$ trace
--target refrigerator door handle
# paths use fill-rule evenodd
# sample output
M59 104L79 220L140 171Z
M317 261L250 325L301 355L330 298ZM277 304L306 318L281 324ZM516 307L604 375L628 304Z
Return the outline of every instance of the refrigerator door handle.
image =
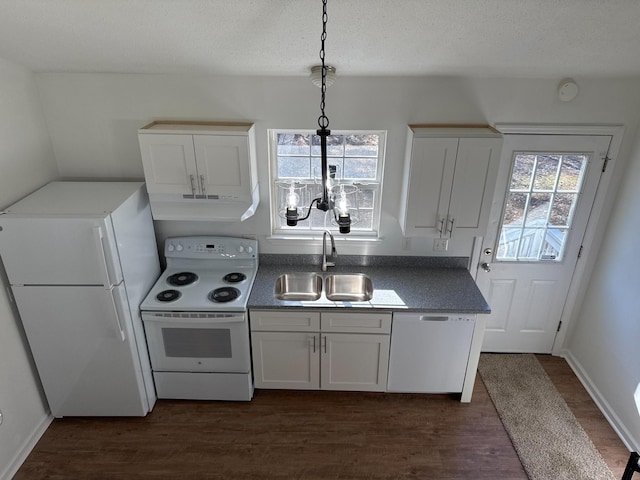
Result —
M125 342L126 336L121 324L120 318L122 318L122 315L118 308L118 303L114 297L116 292L113 288L110 293L113 309L113 314L116 327L116 331L119 335L122 341Z
M107 261L105 249L104 249L102 228L99 226L94 226L93 229L94 237L100 259L102 260L102 264L103 268L102 271L104 274L103 284L106 288L110 288L111 284L111 279L110 279Z

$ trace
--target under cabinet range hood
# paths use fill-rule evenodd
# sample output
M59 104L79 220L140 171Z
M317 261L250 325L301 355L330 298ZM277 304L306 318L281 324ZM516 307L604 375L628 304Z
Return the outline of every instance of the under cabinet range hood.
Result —
M192 122L163 120L153 122L138 130L138 134L144 171L153 217L157 220L223 221L228 222L245 220L254 214L259 202L256 159L254 125L250 123Z

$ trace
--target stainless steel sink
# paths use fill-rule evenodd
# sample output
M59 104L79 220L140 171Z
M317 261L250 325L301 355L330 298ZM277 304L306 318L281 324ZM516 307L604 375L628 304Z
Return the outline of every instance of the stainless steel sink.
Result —
M345 301L358 302L367 301L371 299L373 295L373 285L371 280L367 275L361 274L332 274L326 276L325 280L326 296L328 300L335 301Z
M284 274L277 278L275 289L275 297L281 300L298 301L314 301L321 297L322 289L322 278L320 275L313 273L299 272L301 273L290 273Z

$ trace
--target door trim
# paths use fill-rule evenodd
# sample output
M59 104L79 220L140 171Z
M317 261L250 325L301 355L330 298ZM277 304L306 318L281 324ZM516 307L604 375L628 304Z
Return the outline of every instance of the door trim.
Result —
M623 125L566 124L504 123L498 123L493 126L503 134L556 135L595 135L612 136L607 156L610 160L606 174L601 176L592 208L582 242L583 248L581 261L576 262L574 273L572 277L561 317L562 327L556 336L551 354L564 357L566 352L564 346L567 335L572 329L575 314L579 314L579 308L576 308L582 301L586 292L588 278L593 270L603 238L605 225L600 221L605 210L609 211L612 206L612 202L605 206L608 191L618 163L617 161L625 129Z

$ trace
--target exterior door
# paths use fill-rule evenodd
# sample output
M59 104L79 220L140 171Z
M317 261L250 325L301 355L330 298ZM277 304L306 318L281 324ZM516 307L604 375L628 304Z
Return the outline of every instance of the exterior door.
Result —
M611 136L543 135L506 135L490 221L480 254L476 282L493 310L487 319L483 351L551 353L561 317L611 140Z

